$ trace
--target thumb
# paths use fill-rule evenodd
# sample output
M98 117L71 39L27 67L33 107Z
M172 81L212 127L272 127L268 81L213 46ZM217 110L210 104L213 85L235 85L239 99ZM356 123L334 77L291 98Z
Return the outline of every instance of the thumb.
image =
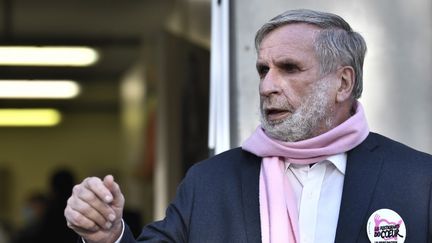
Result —
M105 186L109 189L113 197L109 204L113 205L113 206L122 208L124 203L124 198L122 193L121 192L119 185L114 181L114 177L112 175L108 175L104 178L103 182Z

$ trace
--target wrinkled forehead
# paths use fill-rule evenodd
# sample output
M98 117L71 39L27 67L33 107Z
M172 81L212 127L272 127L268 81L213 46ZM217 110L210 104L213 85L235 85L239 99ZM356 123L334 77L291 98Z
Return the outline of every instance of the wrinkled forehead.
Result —
M268 33L263 39L259 47L258 52L258 59L270 53L274 56L275 55L280 56L278 55L292 54L301 55L303 54L314 55L315 50L314 46L314 42L318 33L319 33L321 29L315 26L308 24L289 24L277 28Z
M301 23L290 23L276 28L267 33L263 38L259 46L258 53L261 49L270 47L275 45L286 44L292 45L299 44L303 44L312 45L318 35L322 29L317 26L311 24Z

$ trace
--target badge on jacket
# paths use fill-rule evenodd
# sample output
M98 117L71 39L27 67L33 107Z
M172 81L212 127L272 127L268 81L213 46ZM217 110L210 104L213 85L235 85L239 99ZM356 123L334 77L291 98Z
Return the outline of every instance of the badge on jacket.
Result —
M369 240L373 243L404 243L406 236L406 228L403 220L399 214L394 211L390 209L379 209L372 214L369 218L367 224L367 233Z

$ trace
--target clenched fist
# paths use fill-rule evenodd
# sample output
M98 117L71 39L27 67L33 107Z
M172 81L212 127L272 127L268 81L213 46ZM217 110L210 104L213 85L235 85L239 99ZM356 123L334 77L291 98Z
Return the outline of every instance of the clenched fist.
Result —
M109 175L102 180L96 177L87 178L80 184L76 185L73 189L72 195L68 200L65 210L65 216L67 221L67 225L88 242L93 243L103 242L106 243L115 242L121 234L122 230L122 215L124 204L124 198L119 186L114 180L113 176Z

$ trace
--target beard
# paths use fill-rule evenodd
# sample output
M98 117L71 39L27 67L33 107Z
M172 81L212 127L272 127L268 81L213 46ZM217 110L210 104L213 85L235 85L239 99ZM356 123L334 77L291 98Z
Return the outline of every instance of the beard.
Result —
M308 139L317 135L321 131L328 131L334 124L332 117L333 109L331 103L331 97L328 96L329 84L328 80L322 79L317 81L317 83L306 97L301 102L301 104L296 110L285 97L261 97L260 107L261 113L261 124L266 134L275 139L287 142L294 142ZM281 108L285 110L292 111L292 114L285 118L277 121L269 121L264 108L269 106Z

